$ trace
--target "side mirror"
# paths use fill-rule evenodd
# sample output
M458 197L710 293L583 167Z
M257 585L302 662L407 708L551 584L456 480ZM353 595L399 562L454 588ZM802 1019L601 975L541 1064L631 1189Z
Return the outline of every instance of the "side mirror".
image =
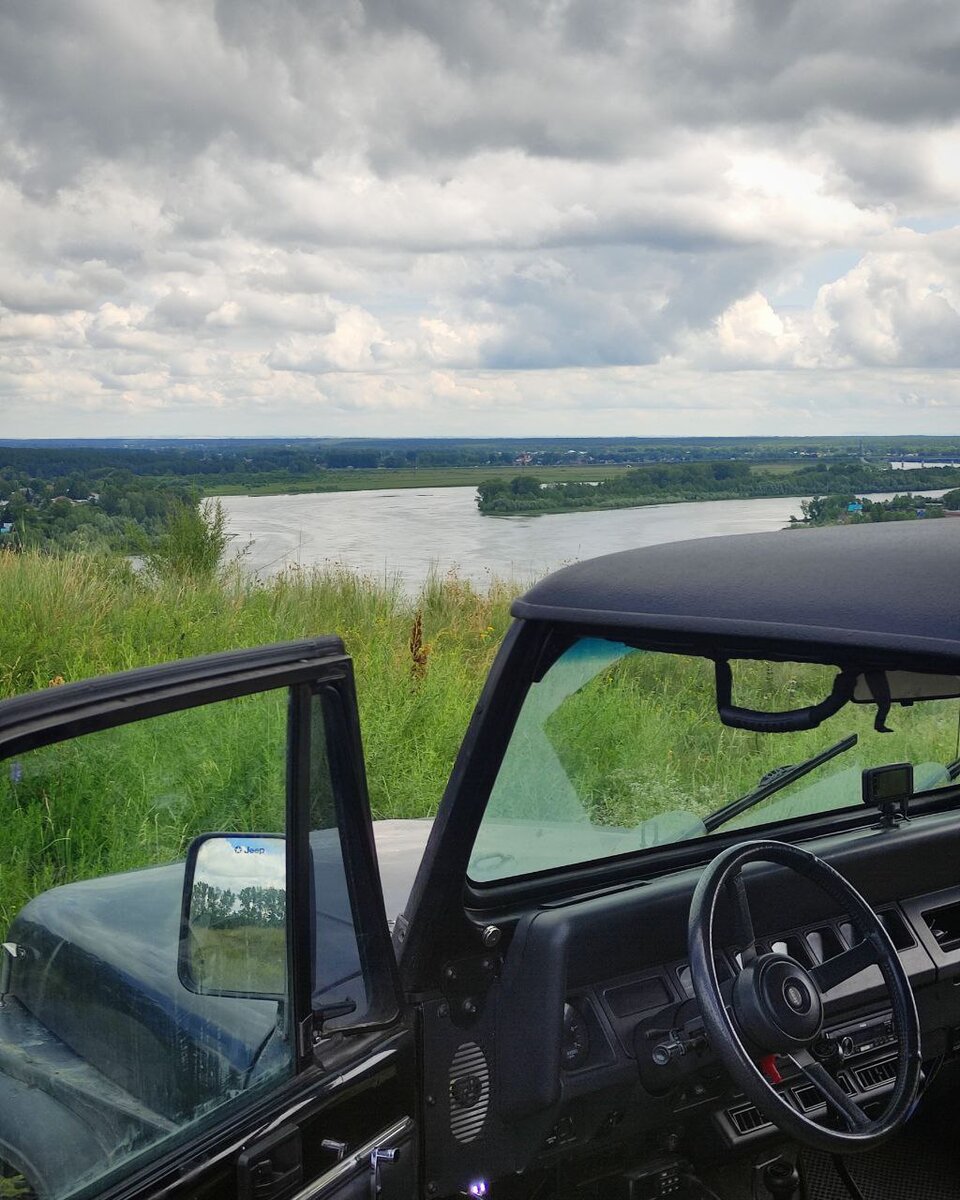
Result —
M184 879L178 973L183 986L197 994L278 1000L285 1000L287 972L286 903L286 840L280 835L210 834L196 838L189 848Z

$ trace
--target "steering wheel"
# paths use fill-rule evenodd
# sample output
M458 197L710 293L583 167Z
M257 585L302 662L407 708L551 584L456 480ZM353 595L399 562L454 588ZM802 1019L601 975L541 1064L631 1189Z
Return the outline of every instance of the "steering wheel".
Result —
M691 978L710 1045L734 1082L766 1118L797 1141L835 1154L871 1149L898 1129L909 1116L917 1093L921 1067L919 1022L910 983L883 923L855 888L822 859L796 846L767 839L738 845L718 854L701 877L691 900L688 935ZM891 1001L897 1048L897 1075L885 1110L875 1118L869 1117L810 1051L823 1026L823 994L872 964L880 967ZM809 970L784 954L759 954L741 870L750 863L763 861L790 868L822 888L855 923L865 937L859 944ZM775 1054L788 1057L831 1109L838 1113L845 1128L827 1128L802 1113L776 1090ZM725 891L732 900L741 961L729 1002L722 997L715 964L714 925L718 899Z

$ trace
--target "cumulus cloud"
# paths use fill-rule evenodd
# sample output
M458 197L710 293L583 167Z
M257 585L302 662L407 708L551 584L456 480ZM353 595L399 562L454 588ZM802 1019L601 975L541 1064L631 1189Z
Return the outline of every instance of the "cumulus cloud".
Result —
M151 433L223 433L225 410L235 433L533 432L542 428L648 432L801 430L814 417L833 429L852 412L876 428L951 428L960 312L960 95L954 86L960 10L889 0L768 4L763 0L706 0L638 5L629 0L481 0L466 6L399 0L38 0L0 8L0 401L15 433ZM847 407L817 403L812 387L843 379ZM784 301L801 279L801 301Z

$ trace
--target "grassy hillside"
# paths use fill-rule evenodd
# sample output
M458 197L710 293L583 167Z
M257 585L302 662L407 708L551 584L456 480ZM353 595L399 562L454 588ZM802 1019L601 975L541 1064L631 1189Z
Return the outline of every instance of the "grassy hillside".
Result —
M121 559L0 553L0 693L3 697L117 670L215 651L336 632L343 638L355 662L372 806L376 817L426 815L435 811L469 717L507 622L511 590L502 584L481 595L455 576L431 580L416 599L351 573L289 573L262 585L233 575L222 585L214 581L148 581L133 574ZM210 828L278 828L275 798L282 793L282 702L240 705L227 726L205 727L221 718L192 714L86 738L81 762L63 748L31 755L56 755L55 768L32 770L30 756L0 765L0 930L31 894L62 881L163 861L182 855L192 835ZM421 617L420 645L410 646L417 614Z

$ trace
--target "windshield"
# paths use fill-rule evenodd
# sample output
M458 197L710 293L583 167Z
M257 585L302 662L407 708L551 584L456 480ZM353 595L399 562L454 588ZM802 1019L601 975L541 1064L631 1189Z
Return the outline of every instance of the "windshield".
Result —
M913 763L915 792L932 790L950 783L949 767L960 755L960 701L936 700L893 709L887 722L892 732L876 732L874 705L848 704L816 729L786 734L764 734L725 727L717 716L713 661L701 658L635 649L602 639L582 639L565 652L527 695L504 758L474 846L469 873L474 882L499 880L707 835L704 819L737 799L778 780L771 773L823 755L827 760L794 778L783 771L784 785L723 823L723 829L751 828L800 816L861 805L861 772L867 767L903 762ZM765 711L789 710L815 703L828 693L838 669L820 664L742 661L735 666L735 703Z

